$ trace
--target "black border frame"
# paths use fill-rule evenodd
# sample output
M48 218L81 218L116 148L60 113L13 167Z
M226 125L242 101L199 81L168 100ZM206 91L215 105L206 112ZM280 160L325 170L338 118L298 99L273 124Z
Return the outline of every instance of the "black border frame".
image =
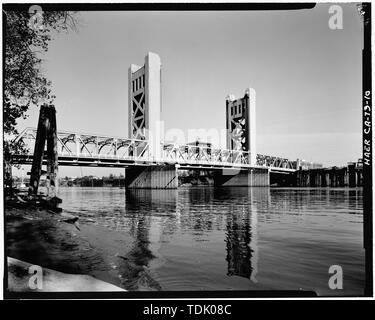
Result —
M363 219L365 258L365 272L366 276L364 297L373 297L373 223L372 210L373 206L372 195L372 76L371 66L372 61L371 42L371 2L363 2L362 6L364 35L364 44L362 56L362 89L363 95L362 100L363 104L362 111L362 141L363 159L367 158L369 162L363 163L363 204L364 208ZM318 297L314 292L304 291L179 291L135 292L55 292L48 293L32 292L7 292L7 262L4 258L3 294L5 299L105 299L191 298L297 298ZM315 7L316 3L281 3L276 3L52 3L40 3L45 11L61 10L80 11L110 11L114 10L137 11L202 11L207 10L211 11L278 10L290 10L311 9ZM2 10L27 11L31 3L6 3L2 5ZM6 19L5 13L3 11L3 49L6 43L5 35ZM4 254L7 258L6 233L4 228ZM5 59L3 50L3 87L4 89L4 69ZM349 296L330 297L339 299ZM367 108L363 106L370 106L370 112ZM3 220L5 229L5 213ZM371 114L369 118L365 111ZM370 157L365 156L369 151ZM364 148L370 147L370 151ZM370 125L366 122L370 120ZM235 301L225 301L230 303Z
M372 63L371 40L371 3L362 3L363 23L363 33L364 31L362 58L362 105L362 124L363 161L363 225L364 237L365 259L365 272L366 276L365 291L365 296L373 296L373 226L372 171ZM370 149L370 156L366 156L368 146ZM367 125L366 121L371 121L370 127ZM367 117L367 113L371 113L368 119ZM371 109L368 111L367 105Z

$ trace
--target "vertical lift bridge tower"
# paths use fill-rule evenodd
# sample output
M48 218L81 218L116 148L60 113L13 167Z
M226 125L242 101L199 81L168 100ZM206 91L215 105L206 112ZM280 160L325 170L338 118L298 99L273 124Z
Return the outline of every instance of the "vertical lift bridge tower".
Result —
M161 91L161 63L160 58L157 54L149 52L145 58L144 66L131 65L129 69L129 138L149 141L149 154L157 163L161 156L161 140L165 137L160 137ZM256 144L255 91L251 89L247 89L243 98L236 99L231 95L226 98L227 128L227 149L241 151L250 151L249 164L256 167ZM126 188L135 188L168 189L178 187L178 177L177 166L173 164L162 164L142 167L130 167L126 169ZM215 185L226 186L269 186L269 169L258 168L249 169L227 169L219 170L214 174Z

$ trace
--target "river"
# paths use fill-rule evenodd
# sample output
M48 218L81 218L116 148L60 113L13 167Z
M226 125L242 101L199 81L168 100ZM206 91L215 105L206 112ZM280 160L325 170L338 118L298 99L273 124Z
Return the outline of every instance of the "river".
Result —
M363 237L363 189L350 189L244 188L183 188L176 190L126 190L118 188L91 188L67 187L59 189L59 195L63 200L62 207L64 211L80 216L80 224L95 225L122 232L131 234L140 264L144 265L162 290L313 290L319 295L362 295L365 283ZM328 272L330 265L340 265L343 271L343 289L331 290L327 284L330 276ZM112 242L106 239L106 246L121 246L115 238Z

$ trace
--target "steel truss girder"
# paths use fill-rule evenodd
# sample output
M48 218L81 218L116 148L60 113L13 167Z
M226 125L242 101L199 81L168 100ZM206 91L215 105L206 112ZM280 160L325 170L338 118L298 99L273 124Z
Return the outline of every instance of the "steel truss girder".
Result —
M63 131L58 131L57 136L59 155L79 158L83 156L93 158L117 158L124 159L131 158L136 160L137 159L148 158L148 141L136 139L128 139L94 135L86 134L74 133ZM36 137L36 128L25 128L13 142L17 142L22 139L25 143L31 147L34 145ZM29 149L29 154L32 155L33 151ZM119 152L120 148L122 152Z
M233 150L221 149L214 148L206 146L183 145L173 144L163 144L163 157L168 160L171 160L182 163L195 162L209 163L234 164L249 164L249 152Z
M59 155L61 157L68 157L73 159L84 158L89 158L99 162L102 159L115 160L154 161L149 154L149 144L147 140L121 138L77 133L62 131L58 131L57 136ZM161 144L162 152L162 156L161 161L185 164L194 164L232 166L250 167L249 161L250 157L250 152L239 150L233 150L214 148L207 146L168 144ZM256 166L278 169L288 171L293 171L297 169L297 162L284 158L259 154L257 154ZM25 128L14 141L15 143L22 139L28 145L27 140L33 147L36 137L36 128ZM29 156L33 154L33 150L29 149Z
M292 169L297 170L296 165L297 167L296 161L290 161L289 159L272 156L257 154L257 159L256 163L258 166L262 166L274 168L279 168Z

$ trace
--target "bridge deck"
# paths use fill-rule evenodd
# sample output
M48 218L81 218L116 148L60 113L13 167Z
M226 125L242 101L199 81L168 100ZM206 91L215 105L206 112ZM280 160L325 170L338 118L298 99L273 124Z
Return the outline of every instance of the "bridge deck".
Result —
M250 153L245 151L221 149L207 146L168 144L164 143L160 144L160 157L156 158L151 155L149 149L149 142L146 140L142 140L112 137L62 131L57 131L58 153L58 161L60 166L81 166L104 167L116 167L123 168L131 166L150 166L164 164L176 164L182 169L217 169L232 168L236 169L267 168L272 171L287 172L294 172L297 168L297 161L291 161L284 158L257 154L257 159L256 164L249 164ZM31 164L33 157L33 149L36 137L36 128L25 128L14 141L16 143L22 140L29 147L29 151L27 155L14 155L11 161L15 164Z
M282 168L273 168L265 166L252 166L248 164L215 162L203 161L187 161L183 162L179 161L173 161L169 159L160 159L157 161L147 159L135 158L124 158L104 157L98 158L83 156L79 157L73 156L59 155L58 160L59 166L78 166L101 167L106 167L125 168L135 166L154 166L168 164L168 165L175 164L181 169L191 170L195 169L206 170L220 170L225 169L242 170L258 168L267 168L271 171L293 172L297 170L294 169ZM33 155L28 154L26 155L17 155L12 158L12 164L32 165ZM43 164L46 164L46 160L43 160Z

